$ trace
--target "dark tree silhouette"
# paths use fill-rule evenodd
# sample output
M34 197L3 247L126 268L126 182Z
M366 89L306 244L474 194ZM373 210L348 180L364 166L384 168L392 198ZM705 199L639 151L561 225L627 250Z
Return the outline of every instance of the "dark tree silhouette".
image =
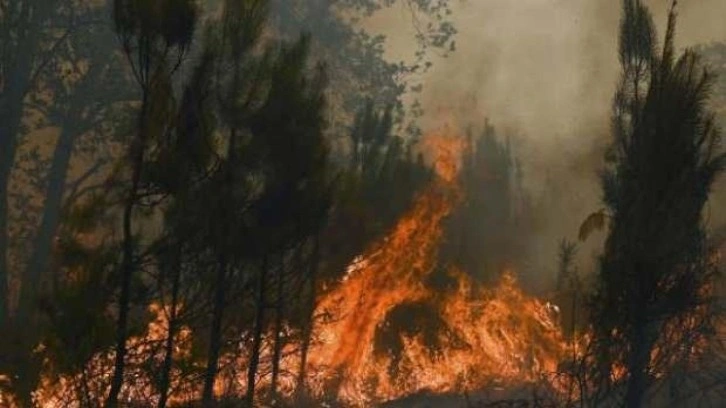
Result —
M715 178L722 171L726 159L719 146L719 134L706 104L712 85L712 75L699 68L698 56L689 49L676 59L674 47L676 16L675 1L671 10L662 51L656 52L654 27L648 9L639 0L624 0L620 37L620 59L622 66L622 80L613 104L613 144L608 154L609 167L602 177L604 200L610 214L609 232L598 273L597 287L591 301L591 311L595 332L594 344L598 361L596 375L604 388L609 381L613 363L622 362L627 370L625 393L620 403L630 407L639 407L657 369L650 362L651 354L667 324L697 310L706 300L700 295L713 273L707 258L702 212Z
M215 60L213 50L205 49L192 68L192 72L185 86L175 118L168 132L158 141L155 160L147 164L146 178L171 200L164 213L166 232L161 238L158 254L159 259L160 295L163 305L168 305L168 328L164 344L164 356L158 385L160 396L157 406L163 408L167 405L174 357L175 340L181 320L179 306L183 304L185 273L191 263L184 260L194 253L190 250L200 216L195 214L194 197L199 183L205 182L213 157L213 132L215 128L213 95L211 84Z
M521 187L521 170L513 149L508 139L502 141L494 128L488 121L479 135L473 135L470 130L468 137L468 147L464 154L459 179L465 194L463 203L453 212L446 229L447 237L444 241L444 263L452 262L482 281L493 282L509 263L521 258L526 252L521 238L528 227L526 215L521 210L527 203Z
M159 137L168 124L169 100L172 96L171 76L178 67L192 40L196 21L196 8L193 2L188 0L165 0L158 2L148 2L140 0L115 0L114 5L114 18L115 28L133 70L134 75L141 89L141 102L136 133L129 144L129 160L131 173L129 190L123 210L123 240L120 270L118 317L114 372L106 405L116 408L123 381L128 331L128 318L132 279L136 268L134 256L134 240L132 226L134 206L138 203L145 156L152 137Z
M82 17L88 19L87 24L71 33L57 48L55 58L47 64L46 70L56 75L44 75L40 84L47 92L35 92L29 95L28 109L43 116L43 126L58 126L60 131L47 172L47 178L43 180L43 206L39 224L32 241L32 248L21 280L32 284L21 285L18 312L20 320L32 315L39 287L47 287L51 256L52 244L61 221L61 214L72 168L72 155L83 152L84 145L92 144L111 145L116 139L111 127L118 125L116 118L120 110L136 99L137 95L130 86L130 78L124 70L119 53L108 51L116 45L113 32L103 18L108 11L107 7L94 6L82 11ZM96 175L105 163L99 160L81 176L87 179ZM48 93L53 95L48 101Z
M36 87L47 66L56 56L55 51L82 21L73 14L71 1L59 0L2 0L0 4L0 61L0 326L9 316L9 281L8 249L9 245L8 200L8 187L21 136L25 134L24 121L26 110L26 98Z

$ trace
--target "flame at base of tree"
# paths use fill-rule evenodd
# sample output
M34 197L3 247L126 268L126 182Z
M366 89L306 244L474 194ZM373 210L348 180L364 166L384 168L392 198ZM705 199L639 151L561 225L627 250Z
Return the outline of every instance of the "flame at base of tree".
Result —
M522 293L512 272L505 273L496 287L482 289L461 271L449 267L448 274L452 284L445 290L433 290L425 284L437 266L437 251L442 235L442 222L460 200L462 195L456 182L460 153L464 146L461 138L440 136L426 139L427 146L435 153L433 163L438 176L433 184L418 196L409 212L403 216L389 234L356 259L339 283L319 297L306 370L305 395L316 400L331 399L354 406L367 406L421 392L451 393L481 390L496 384L514 387L544 380L554 389L566 394L569 385L553 379L559 363L573 355L547 303ZM48 360L41 384L34 396L37 405L44 407L101 406L107 392L113 367L113 351L96 354L81 373L71 376L53 376L53 363ZM157 373L164 359L163 345L168 328L167 311L155 304L150 309L158 317L149 324L145 335L129 339L128 367L122 392L122 400L150 406L159 400ZM203 362L194 360L191 353L193 333L183 326L177 335L174 368L171 374L170 405L194 402L200 399ZM245 394L248 336L243 335L237 350L221 357L215 392L219 396L239 398ZM297 392L301 342L295 330L286 327L281 337L288 340L283 350L278 388L282 398L292 399ZM263 340L262 357L258 372L259 394L264 395L270 384L273 335L269 333ZM391 326L396 316L404 320L403 331ZM7 403L10 397L0 395L0 401Z
M464 274L454 270L450 271L457 284L455 289L441 295L426 287L425 282L436 266L437 252L442 234L442 222L461 198L457 177L461 152L465 148L461 138L442 136L426 138L425 147L432 153L437 182L415 200L412 210L401 219L391 233L364 255L342 283L322 298L318 305L318 312L332 318L319 327L319 340L311 355L311 367L326 368L314 378L313 389L325 393L325 383L334 373L341 377L338 389L341 399L353 403L393 399L424 390L438 392L461 391L480 388L496 378L526 380L534 367L525 363L528 357L538 361L555 363L564 345L543 304L526 298L518 288L511 275L506 275L499 287L488 291L475 288ZM410 329L407 333L392 333L399 345L395 350L377 350L377 333L385 329L390 315L398 308L407 305L428 305L426 319L442 323L432 331ZM527 339L531 328L544 334L535 341L546 340L541 346L555 352L547 357L535 351L534 339ZM418 322L409 321L412 327Z
M424 284L437 265L437 252L442 235L442 222L463 196L456 182L463 139L451 136L433 136L426 139L425 144L437 174L436 181L416 198L410 211L400 219L390 233L355 260L341 282L318 299L307 368L306 393L317 399L330 398L355 406L363 406L423 391L442 392L460 392L481 389L494 382L523 383L537 380L543 373L555 371L567 348L558 326L544 303L522 293L511 273L505 274L497 287L487 289L478 287L462 272L452 269L448 272L455 285L444 292L432 290ZM113 365L113 351L95 355L82 373L74 376L52 376L52 362L47 362L47 370L34 397L40 407L88 406L100 406L107 392ZM163 362L163 344L168 328L167 313L157 305L151 305L158 318L151 322L145 336L129 339L129 359L121 400L154 404L159 398L153 373ZM243 396L246 388L246 341L240 341L238 352L222 356L215 391L220 396ZM391 315L405 305L426 305L427 317L438 323L433 331L410 327L402 332L392 332L394 347L379 339L388 326ZM297 384L295 376L300 364L300 341L292 341L283 349L279 390L282 397L293 398ZM183 376L176 368L172 373L171 404L198 401L201 394L200 380ZM175 361L203 370L202 362L189 361L192 332L182 327L176 342ZM261 393L268 387L273 335L268 335L263 341L263 356L258 373Z
M427 288L425 282L437 265L437 252L442 234L442 221L459 201L461 194L456 183L460 154L464 147L461 138L438 136L426 139L426 147L434 153L434 165L438 180L416 199L412 208L386 237L357 260L339 285L321 297L315 314L324 317L315 330L315 343L310 351L308 388L318 396L334 392L338 399L354 405L363 405L394 399L421 391L446 392L469 391L482 388L494 381L524 382L533 381L546 371L553 372L566 349L566 343L545 304L522 293L512 274L505 274L497 287L490 289L478 288L462 273L452 269L449 273L456 283L455 288L442 293ZM404 333L393 331L392 336L399 347L391 347L390 341L378 341L390 322L390 316L405 305L425 305L423 320L437 322L433 330L417 329L421 321L410 320Z
M321 382L316 387L320 393L326 391L324 380L334 373L341 375L340 392L341 399L355 405L395 399L423 391L438 393L463 392L480 390L495 383L517 385L539 381L544 374L556 372L558 361L565 355L567 347L558 326L544 303L526 296L519 288L512 274L505 274L497 286L489 289L475 287L463 273L452 271L458 287L442 296L425 290L408 292L412 296L390 306L390 310L406 302L428 302L439 315L429 318L443 324L434 334L435 339L426 339L427 332L399 334L401 347L394 352L387 349L376 351L375 331L387 325L386 315L370 323L374 327L357 329L362 341L358 346L347 353L330 348L338 337L333 334L323 338L315 352L315 363L320 367L340 365L338 371L323 370L317 376ZM325 328L326 332L345 337L346 329L332 325ZM390 283L388 292L401 293L396 281ZM338 362L340 356L347 357Z

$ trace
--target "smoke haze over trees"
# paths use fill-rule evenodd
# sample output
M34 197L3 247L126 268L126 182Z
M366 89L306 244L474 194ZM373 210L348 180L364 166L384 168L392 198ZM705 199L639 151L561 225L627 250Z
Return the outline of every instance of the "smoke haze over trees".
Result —
M476 407L475 397L567 406L627 405L685 401L707 389L709 399L726 389L726 354L714 339L724 330L719 302L726 286L718 275L726 234L726 181L719 177L725 161L719 126L726 125L726 28L714 16L726 15L726 2L523 0L0 0L0 334L0 406L34 407L229 406L369 406L450 397Z

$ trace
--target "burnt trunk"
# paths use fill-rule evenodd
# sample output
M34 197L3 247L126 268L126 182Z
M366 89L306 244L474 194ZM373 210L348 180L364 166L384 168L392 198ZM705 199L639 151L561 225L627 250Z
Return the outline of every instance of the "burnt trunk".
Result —
M41 363L32 351L39 333L25 320L29 315L26 310L16 310L14 314L10 298L11 294L17 286L11 287L9 252L11 241L9 215L10 210L9 191L12 170L15 163L24 110L24 100L31 85L31 73L33 66L33 61L38 49L38 37L39 27L34 26L43 19L46 9L36 10L38 4L24 6L25 11L18 19L18 30L20 37L15 45L15 52L9 51L7 55L17 58L7 62L8 70L5 86L0 94L0 332L7 333L7 341L11 351L0 357L0 366L8 367L10 372L23 373L13 384L21 406L30 406L32 402L32 393L38 385ZM21 276L14 279L23 286L36 284Z
M10 308L9 297L10 293L9 278L8 251L10 242L9 231L9 190L10 178L16 155L18 134L20 130L23 112L23 101L25 94L23 86L27 85L27 75L21 75L19 79L9 78L9 88L0 101L0 109L4 110L0 115L0 328L10 315ZM15 80L19 81L26 80L26 84L12 84Z
M9 196L8 187L18 145L18 138L21 128L24 110L24 99L31 86L31 76L35 57L39 47L39 37L40 29L37 25L44 19L50 8L34 3L26 5L18 18L16 32L19 37L16 44L6 44L10 48L15 48L15 52L8 50L6 55L17 59L6 62L8 69L3 88L0 94L0 327L9 322L11 306L9 300L10 291L9 278L8 251L10 242L9 231Z
M128 333L128 317L130 304L131 284L135 267L132 228L132 217L140 186L143 165L145 145L145 129L148 106L148 92L144 91L141 110L139 117L139 132L136 138L132 143L130 149L130 155L132 162L132 173L131 186L123 212L123 225L122 256L120 272L120 284L119 313L117 322L114 370L109 393L106 403L106 408L114 408L118 406L118 398L123 382L123 376L125 368L126 344Z
M247 389L245 401L248 407L253 407L254 403L256 376L260 358L261 346L264 323L264 314L266 299L265 293L268 268L268 262L267 255L263 256L260 272L258 279L256 293L257 298L256 305L256 314L254 324L253 341L250 359L247 376Z
M0 327L4 327L10 314L9 287L9 279L7 255L9 241L8 220L8 196L7 192L12 164L14 160L15 142L7 139L16 137L8 132L2 132L7 129L2 129L0 136L3 145L0 149L0 177Z
M229 265L227 256L229 248L224 244L229 237L229 232L225 223L230 213L226 202L227 196L219 201L219 206L217 210L222 221L220 234L221 244L217 246L218 254L218 267L214 287L214 301L212 315L212 322L209 335L209 349L202 396L202 406L208 408L214 406L214 385L218 371L218 364L222 340L222 330L223 314L225 309L227 276ZM231 129L228 147L227 152L228 161L232 161L235 156L237 129ZM228 162L228 166L224 171L224 186L229 189L233 185L234 179L233 172Z
M174 339L177 330L178 310L177 311L181 277L181 265L182 249L181 244L175 242L172 256L173 256L170 269L172 282L171 307L169 318L167 337L165 341L165 352L160 381L160 398L157 406L160 408L165 408L167 404L169 392L171 370L173 361Z
M202 405L206 408L214 406L214 385L218 370L218 365L222 340L222 325L226 299L226 280L228 266L226 256L222 255L219 260L214 292L214 301L212 323L210 330L210 337L207 366L205 374L202 401Z
M60 217L60 196L57 202L47 202L55 199L54 194L62 195L67 165L72 148L72 132L64 129L60 140L55 152L49 176L49 186L43 216L34 249L38 249L39 241L47 239L47 251L45 255L45 267L41 267L38 258L42 255L35 250L30 258L28 268L23 276L17 314L14 325L20 344L26 344L26 349L17 351L17 355L20 360L20 367L18 371L24 374L18 383L18 393L29 405L32 400L31 394L37 387L42 366L27 346L35 343L40 333L33 330L34 324L27 324L36 318L34 310L38 288L42 281L41 272L47 270L53 236ZM0 220L0 226L3 236L7 231L7 226ZM43 229L49 229L52 223L53 233L43 235ZM6 245L1 252L3 257L6 253ZM1 212L6 215L7 206ZM62 142L71 146L61 146ZM7 280L2 279L3 283L7 284ZM6 201L2 200L1 208ZM8 290L6 286L0 290ZM59 150L67 150L60 153Z
M625 404L629 408L638 408L642 406L644 397L648 386L649 378L648 368L653 341L649 335L647 328L647 324L642 318L637 320L634 326L633 335L631 342L631 349L628 361L629 378L627 384Z
M271 391L270 399L273 405L277 405L277 389L279 374L279 370L282 347L283 346L281 333L283 320L285 312L284 303L284 274L285 270L284 265L284 253L281 257L281 263L278 270L276 286L276 314L274 326L274 346L272 362ZM299 265L298 261L295 266Z
M306 375L307 361L314 323L314 316L317 282L317 269L319 265L319 238L316 234L313 244L312 256L309 264L308 289L307 305L305 310L306 314L303 324L303 328L301 350L301 356L296 388L296 398L299 404L307 394L306 383Z
M22 285L20 299L21 308L26 309L33 304L37 294L39 283L43 282L44 273L49 269L53 243L59 224L67 176L73 149L74 141L77 135L76 129L71 123L75 122L74 118L69 118L62 130L55 148L49 172L41 222L36 235L32 249L32 255L29 260L24 279L37 284L31 285Z
M88 101L84 96L92 91L94 87L101 81L105 65L99 62L90 66L81 83L77 85L61 118L62 128L55 147L46 183L44 200L41 221L36 233L32 247L32 253L25 271L24 278L37 283L28 287L23 286L20 295L20 301L21 305L34 302L39 284L47 281L47 274L51 266L52 253L54 240L61 221L61 215L70 165L76 139L92 128L92 121L98 117L102 108L89 108ZM93 171L89 171L84 177L90 176Z

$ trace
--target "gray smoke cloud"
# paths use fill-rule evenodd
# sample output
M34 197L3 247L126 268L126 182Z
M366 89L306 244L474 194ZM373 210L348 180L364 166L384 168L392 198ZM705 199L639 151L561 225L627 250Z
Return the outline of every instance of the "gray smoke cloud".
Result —
M434 129L446 119L462 125L481 124L487 117L499 128L513 135L524 169L526 187L541 204L542 229L532 236L534 252L526 255L536 270L526 275L540 275L539 284L552 280L558 239L565 237L575 240L579 225L589 213L601 208L597 171L602 168L602 152L609 142L610 102L618 79L617 38L620 15L620 1L609 0L454 0L454 22L458 30L457 51L447 58L434 58L434 68L422 77L424 91L420 98L426 110L424 129ZM677 46L681 47L726 40L726 0L691 0L680 1ZM394 9L367 22L368 27L388 35L389 56L395 60L408 58L412 48L410 27L406 22L407 10ZM584 245L579 252L581 268L590 271L602 239L601 234ZM651 7L661 39L671 0L651 0L645 2ZM717 211L712 204L710 216L712 220L725 219Z

